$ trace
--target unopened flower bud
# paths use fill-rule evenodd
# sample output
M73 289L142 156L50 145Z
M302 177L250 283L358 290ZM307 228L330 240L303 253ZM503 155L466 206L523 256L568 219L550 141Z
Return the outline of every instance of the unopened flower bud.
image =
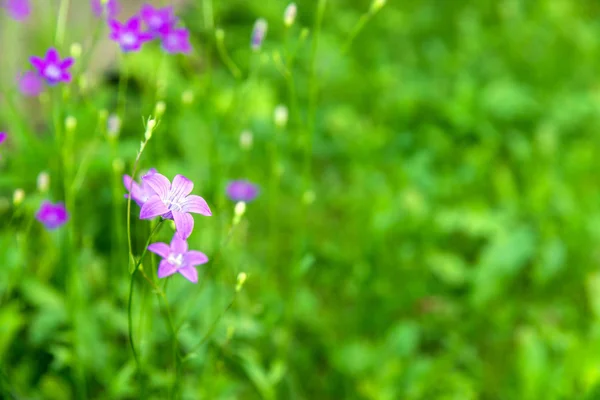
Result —
M72 132L76 129L77 125L77 119L73 116L68 116L65 120L65 127L67 131L68 132Z
M284 23L286 27L290 27L294 23L297 13L297 8L296 4L292 2L286 8L284 12Z
M215 31L215 36L218 41L222 41L224 39L225 35L225 33L223 29L219 28L218 27Z
M240 135L239 144L240 142L240 147L244 150L248 150L252 148L253 142L253 136L252 132L248 130L244 130Z
M25 198L25 194L24 190L19 188L20 189L16 189L13 194L13 204L16 206L20 205L24 200Z
M237 277L236 292L239 292L242 288L247 278L247 274L244 272L240 272Z
M274 119L275 125L281 128L285 127L287 124L289 115L288 108L284 105L279 105L275 108L274 113Z
M148 140L152 137L153 130L155 129L156 125L156 120L152 119L149 119L147 123L145 134L145 139Z
M155 106L155 116L157 117L161 117L164 113L166 109L166 105L164 101L158 101Z
M245 213L246 209L246 204L244 201L240 201L235 204L234 213L233 224L234 226L240 223L242 217Z
M78 59L81 56L82 52L82 48L81 44L77 43L73 43L70 48L70 54L74 59Z
M182 103L185 105L189 105L193 103L194 99L194 92L191 90L187 90L182 93Z
M307 190L303 195L302 200L306 205L310 205L311 204L315 201L316 197L315 193L311 190Z
M107 122L107 134L109 138L116 138L119 136L121 129L121 119L118 115L114 114L112 114L108 117Z
M268 25L265 19L260 18L255 22L252 33L251 40L251 46L253 50L258 51L261 47L264 40L266 36Z
M48 173L49 172L43 171L38 174L37 181L37 188L40 193L44 193L48 191L50 184L50 177Z

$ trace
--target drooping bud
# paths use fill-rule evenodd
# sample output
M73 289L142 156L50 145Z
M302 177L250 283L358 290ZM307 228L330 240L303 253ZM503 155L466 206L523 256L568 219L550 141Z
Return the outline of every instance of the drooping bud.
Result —
M261 18L255 22L252 33L251 42L251 46L254 51L258 51L261 47L264 40L266 36L268 25L265 19Z
M246 204L244 201L240 201L235 204L234 212L233 225L238 225L241 220L241 219L245 213L246 209Z
M25 198L25 193L23 189L18 188L18 189L15 190L13 194L13 204L16 206L20 205L24 200Z
M156 125L156 120L152 119L149 119L146 126L145 137L146 140L149 140L152 136L153 130L155 129Z
M297 8L296 4L292 2L286 8L284 12L284 23L286 27L290 27L294 23L297 13Z
M49 172L43 171L38 174L37 181L37 188L40 193L45 193L48 191L50 184L50 177L48 173Z

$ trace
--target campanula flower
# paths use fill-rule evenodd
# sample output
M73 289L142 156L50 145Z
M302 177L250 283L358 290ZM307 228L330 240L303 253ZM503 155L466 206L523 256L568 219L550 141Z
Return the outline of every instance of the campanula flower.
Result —
M113 19L109 20L109 26L111 30L110 39L118 42L123 52L137 51L140 49L142 44L152 39L152 34L141 31L141 22L139 16L134 16L125 23L123 24L118 21Z
M43 89L43 81L37 73L33 71L28 71L21 74L17 77L18 87L20 92L24 95L34 97L39 95Z
M190 180L180 174L175 176L172 183L164 176L158 173L142 176L142 182L146 183L154 190L156 194L150 197L143 205L140 212L140 219L151 219L157 216L174 220L177 231L184 240L188 238L192 231L194 226L194 220L190 213L196 213L207 216L211 216L212 214L206 202L202 197L195 195L190 195L193 189L194 185Z
M62 82L67 83L71 81L71 74L67 71L74 64L74 59L70 57L61 60L56 48L50 48L43 59L35 56L30 57L30 61L38 73L41 78L45 79L48 84L53 85Z
M166 52L171 54L180 53L188 54L192 49L189 39L189 31L184 28L179 28L171 27L165 24L158 32L162 42L162 47Z
M239 202L237 201L249 202L253 200L257 197L259 190L258 186L246 180L235 180L237 181L232 181L227 185L226 192L229 198L234 201Z
M182 239L178 233L175 233L170 244L159 242L148 245L148 250L158 255L164 259L159 263L158 272L158 277L161 278L167 277L178 272L191 282L198 283L198 273L195 266L207 263L209 258L202 252L192 250L188 250L188 244L186 240Z
M108 0L104 5L102 0L91 0L91 8L94 15L99 18L105 15L109 19L113 19L119 14L120 10L120 6L117 0Z
M268 26L266 20L261 18L256 21L253 28L252 32L251 41L251 45L252 49L256 51L260 49L265 38L267 31Z
M6 132L0 132L0 144L2 144L5 140L6 142L6 140L8 136Z
M16 20L21 21L26 19L30 15L31 9L30 5L29 0L4 0L0 2L0 7L5 8L11 17Z
M126 190L130 191L131 197L140 207L151 197L156 194L154 190L142 179L140 184L134 181L131 176L127 175L123 175L123 182ZM145 176L155 174L156 170L154 168L149 170ZM127 198L130 196L126 193L125 198Z
M173 12L173 8L170 6L162 8L155 8L149 4L145 4L141 7L140 14L141 18L147 26L149 31L156 34L164 27L172 27L178 22Z
M63 203L58 203L54 204L48 201L44 201L35 216L38 221L45 225L46 229L52 230L57 228L65 224L69 220L69 215Z

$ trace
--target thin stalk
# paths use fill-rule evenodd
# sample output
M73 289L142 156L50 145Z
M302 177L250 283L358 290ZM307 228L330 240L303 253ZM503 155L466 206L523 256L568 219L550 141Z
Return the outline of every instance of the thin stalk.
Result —
M58 46L62 46L64 39L69 8L70 4L70 0L61 0L57 20L57 25L56 30L55 41Z
M224 43L224 31L218 29L215 34L216 44L217 50L223 62L235 79L241 79L242 73L239 67L235 63L228 53Z
M352 31L341 50L342 54L347 53L355 39L362 30L366 24L370 21L380 8L372 6L369 10L361 16L357 23L354 27Z

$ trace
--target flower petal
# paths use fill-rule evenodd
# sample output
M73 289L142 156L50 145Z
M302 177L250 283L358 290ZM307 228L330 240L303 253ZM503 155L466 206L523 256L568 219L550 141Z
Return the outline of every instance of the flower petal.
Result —
M69 68L73 65L74 61L75 60L71 57L67 57L69 58L66 58L62 61L59 64L60 68L64 70Z
M170 248L173 253L178 254L183 254L187 252L188 248L188 244L186 240L184 239L176 232L174 235L170 244Z
M172 211L173 217L177 231L182 239L186 240L191 234L193 230L194 226L194 219L190 214L178 211Z
M167 258L169 255L170 251L170 247L166 243L158 242L157 243L153 243L148 246L148 250L162 257L163 258Z
M175 201L186 196L190 194L194 187L192 181L182 175L176 175L173 180L170 193L171 198Z
M59 63L60 59L58 52L55 48L49 48L45 56L46 62L50 63L55 64Z
M34 67L40 71L43 70L46 65L45 61L39 57L35 56L31 56L29 60Z
M199 251L192 250L185 253L184 257L184 261L185 265L191 267L207 263L209 259L208 258L205 254Z
M140 219L151 219L155 217L167 213L169 210L158 195L154 195L147 200L143 205L140 212Z
M188 195L182 205L183 211L187 212L196 213L207 216L211 216L212 214L207 203L202 197L195 195Z
M193 283L197 283L198 281L198 274L197 270L193 267L186 267L179 269L178 272L191 282Z
M63 72L61 76L60 81L67 83L70 83L72 79L71 74L67 72Z
M126 26L127 29L135 32L139 31L140 25L140 18L136 16L133 17L127 21Z
M155 173L150 175L148 174L142 177L142 180L150 186L156 193L160 198L165 199L168 197L171 185L168 179L164 175L157 173Z
M171 264L166 260L162 260L159 264L158 271L158 276L159 278L163 278L172 275L176 272L177 272L177 267Z

